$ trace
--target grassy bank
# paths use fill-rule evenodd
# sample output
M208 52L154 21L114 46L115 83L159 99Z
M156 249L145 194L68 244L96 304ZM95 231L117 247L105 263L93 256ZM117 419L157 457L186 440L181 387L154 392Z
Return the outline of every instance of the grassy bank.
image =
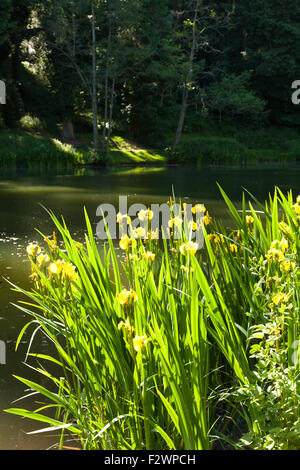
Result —
M104 160L100 151L98 156L93 150L91 144L79 145L73 146L73 145L61 142L59 139L31 132L20 130L0 130L0 167L27 167L31 168L40 167L60 167L94 164L104 164L115 166L126 164L130 165L147 164L160 164L166 161L165 151L155 151L139 146L130 143L124 139L119 137L113 137L108 154Z
M19 131L2 130L0 133L0 167L37 167L41 166L46 167L63 167L84 164L87 159L83 152L76 149L71 145L62 143L57 139L19 130Z
M166 152L161 149L152 150L150 149L129 141L119 136L112 137L112 139L110 147L107 158L107 164L109 165L132 164L149 163L162 164L166 162L167 160Z
M108 154L104 156L100 152L96 153L93 151L91 133L79 135L79 142L75 146L67 143L63 143L59 139L40 132L20 130L0 130L0 167L52 167L96 164L109 166L157 164L173 163L186 164L193 163L218 165L219 164L257 164L263 162L272 162L279 163L300 161L300 133L294 129L280 129L270 128L254 131L242 129L225 129L207 128L201 133L183 134L180 142L175 153L171 152L170 142L172 142L172 136L167 137L162 141L153 144L152 148L116 135L111 140Z
M253 130L231 125L227 127L208 127L203 129L201 133L196 133L184 134L178 146L176 155L169 155L172 160L184 163L187 162L199 162L215 164L234 164L239 163L256 164L262 162L293 162L300 161L300 134L297 129L272 127Z

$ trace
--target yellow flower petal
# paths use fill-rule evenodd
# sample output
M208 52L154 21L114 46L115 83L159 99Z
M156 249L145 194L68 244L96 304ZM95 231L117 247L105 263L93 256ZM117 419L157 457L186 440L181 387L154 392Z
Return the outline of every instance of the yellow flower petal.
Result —
M188 254L187 253L193 256L196 252L198 249L198 244L194 242L191 241L184 244L179 247L180 252L184 255Z
M148 340L147 336L145 335L143 336L135 336L135 338L133 338L133 345L136 352L138 352L147 344Z
M26 249L27 252L29 256L35 256L40 254L41 253L41 249L38 244L29 244Z

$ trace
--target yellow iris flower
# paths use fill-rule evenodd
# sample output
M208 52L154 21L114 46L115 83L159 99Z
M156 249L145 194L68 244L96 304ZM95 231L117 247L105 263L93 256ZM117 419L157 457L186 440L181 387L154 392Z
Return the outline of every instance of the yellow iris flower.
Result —
M181 254L185 255L188 253L193 256L196 252L198 248L198 244L194 242L190 241L180 246L179 249L181 253Z
M123 234L120 240L119 245L122 250L126 250L128 249L130 245L134 247L136 246L136 240L130 238L127 234Z
M144 228L142 227L137 227L133 230L133 234L134 238L141 238L145 237L146 232Z
M296 202L292 207L296 215L300 215L300 203ZM297 200L298 202L298 197Z
M138 255L134 254L129 254L129 259L132 261L140 261L140 257L139 259Z
M195 204L197 205L193 206L191 210L193 214L199 213L203 212L203 214L206 210L205 206L202 204Z
M61 275L61 279L64 280L68 280L71 282L77 280L77 274L75 270L75 266L62 260L59 259L49 265L49 272L51 277L53 274L57 275Z
M148 252L143 253L142 256L144 260L149 261L154 261L155 259L155 254L150 251L146 251Z
M206 225L210 225L208 224L212 223L212 219L208 212L207 212L203 219L205 224Z
M237 245L233 243L230 243L230 248L231 252L235 253L233 252L237 253L238 249Z
M42 254L37 257L37 263L40 265L42 265L49 262L50 260L49 256L45 254Z
M170 219L168 223L169 227L172 228L174 227L172 226L179 227L182 225L183 221L181 217L177 216L175 217Z
M142 336L135 336L135 338L133 338L133 345L136 352L139 352L148 342L149 341L146 335Z
M289 245L288 240L287 240L284 238L280 241L279 246L281 249L284 254L287 248L288 250Z
M154 214L152 213L154 212L149 209L145 210L142 210L138 212L138 216L139 220L144 221L146 219L150 220L152 219Z
M135 291L131 290L123 289L118 295L118 302L122 305L130 305L137 301L138 299L138 297Z
M159 233L158 228L155 230L149 230L147 237L148 239L157 240L159 239Z
M280 222L278 226L281 231L288 235L291 234L291 227L288 225L283 221L281 222Z
M272 299L273 303L276 305L286 302L288 298L287 294L286 294L282 292L278 292Z
M117 223L122 223L124 219L128 225L131 223L131 218L126 214L123 215L119 212L116 217L117 217Z
M272 248L267 252L266 257L270 264L273 260L277 261L281 261L284 259L284 255L283 252L277 249Z
M199 227L195 221L190 221L189 224L189 228L193 230L191 231L195 231L199 230Z
M281 272L290 272L292 268L293 270L295 267L295 262L292 262L288 260L287 260L280 262L280 268Z
M40 254L41 253L41 249L39 245L37 244L29 244L26 249L27 252L30 257L35 256Z
M49 269L50 274L55 274L59 275L62 271L63 267L63 263L62 260L56 260L56 261L50 264Z
M134 330L133 326L131 326L128 317L125 322L123 321L121 321L118 325L118 330L121 330L123 327L125 331L127 331L130 335L132 334Z

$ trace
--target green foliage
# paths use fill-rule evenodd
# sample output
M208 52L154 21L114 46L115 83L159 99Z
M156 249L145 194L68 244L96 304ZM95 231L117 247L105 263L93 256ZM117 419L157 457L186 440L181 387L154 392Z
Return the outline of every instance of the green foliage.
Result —
M233 20L234 25L226 40L229 53L225 60L227 66L234 74L236 68L239 72L253 70L252 86L258 95L267 102L267 107L270 111L270 117L278 123L288 124L287 116L296 114L295 108L291 101L291 84L300 74L299 62L300 52L300 31L298 18L300 13L300 6L298 0L289 0L283 4L276 0L246 0L236 4ZM298 125L295 121L290 121L290 125Z
M255 319L255 324L250 329L250 358L255 362L254 372L257 379L256 383L248 384L237 391L237 400L242 400L255 411L259 432L253 429L241 438L241 442L254 449L281 450L294 450L299 449L300 441L300 416L298 404L300 391L299 386L299 286L299 234L300 196L294 204L291 193L286 199L281 192L277 201L277 192L271 201L267 214L266 231L264 235L268 238L269 250L262 256L253 257L249 264L249 268L257 280L253 287L253 295L259 308L254 312L249 312L249 317ZM285 221L279 219L279 203L285 215ZM261 226L260 231L264 233Z
M284 150L285 150L288 155L290 155L293 160L300 161L300 140L294 139L295 140L290 140L281 145Z
M1 0L0 11L1 22L0 27L0 46L1 46L6 42L8 38L9 32L12 26L10 22L10 19L12 11L12 0Z
M45 129L45 124L37 117L29 115L31 114L27 114L21 118L20 121L20 125L23 130L30 131L39 132Z
M214 83L207 88L206 93L207 104L209 108L219 113L219 119L221 120L222 115L234 117L237 119L258 123L264 121L266 117L265 108L265 102L256 96L254 92L250 88L249 80L252 74L248 72L245 72L238 76L232 74L224 77L219 81Z
M201 137L235 138L241 146L247 147L250 161L263 159L261 148L266 150L267 160L271 159L272 149L276 160L298 159L297 136L291 144L281 142L274 132L274 145L248 138L250 129L260 130L263 126L278 124L296 129L300 120L296 106L291 103L291 84L299 75L300 31L297 19L300 13L298 0L290 0L284 6L276 0L245 0L232 7L232 2L212 2L208 10L206 2L167 2L163 0L124 0L94 1L96 26L96 67L99 72L96 83L96 95L92 93L92 63L91 2L67 0L15 0L3 0L1 4L0 47L0 74L7 84L7 104L1 111L5 126L15 129L23 115L29 115L39 118L53 135L66 118L80 124L83 116L91 122L84 123L85 129L92 126L92 101L98 105L99 133L104 135L102 152L105 158L106 144L113 131L135 139L152 148L161 149L172 146L181 110L187 106L182 134L201 133ZM216 149L210 149L210 142L201 142L206 149L203 156L212 155L212 163L224 157L227 161L236 160L242 149L230 149L235 143L216 143ZM199 150L191 143L189 156L184 142L174 161L187 161L200 158ZM199 124L205 114L217 131L206 135ZM235 131L224 132L229 120ZM190 64L194 36L193 60ZM197 4L199 9L195 18Z
M211 119L207 119L200 117L197 122L193 122L190 127L193 131L184 133L176 155L169 152L168 157L169 161L178 162L199 162L227 164L236 163L283 162L294 162L299 161L300 144L299 131L293 128L284 128L276 126L253 128L250 125L247 129L240 122L237 126L234 120L225 119L220 123L215 122ZM171 141L171 135L167 140Z
M191 162L202 162L215 164L216 163L237 163L243 161L245 156L246 148L235 139L226 137L202 137L195 135L188 135L182 137L180 144L178 145L177 152L176 161Z

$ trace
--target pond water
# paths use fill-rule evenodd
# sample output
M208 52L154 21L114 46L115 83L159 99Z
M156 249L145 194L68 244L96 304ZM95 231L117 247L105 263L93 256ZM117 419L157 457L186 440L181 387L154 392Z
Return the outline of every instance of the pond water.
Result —
M29 264L26 253L26 247L29 242L42 240L35 229L40 229L46 236L53 232L53 225L41 204L54 212L58 216L63 215L71 232L77 240L83 240L84 224L83 208L85 205L93 226L97 224L96 209L102 203L113 203L118 211L119 196L128 196L128 206L138 202L146 205L166 202L171 194L173 187L177 197L186 197L186 201L204 203L212 216L222 218L226 226L228 222L225 205L221 198L216 182L220 184L230 197L238 204L241 200L242 188L246 188L262 201L268 197L269 192L273 193L275 184L285 191L292 189L295 195L300 194L300 164L281 167L196 167L191 166L183 167L104 169L57 170L53 171L6 170L0 168L0 340L6 344L6 364L0 364L0 449L46 449L56 442L55 436L39 435L29 435L25 433L45 426L2 412L3 409L14 407L34 409L34 403L29 400L13 402L25 394L23 385L11 375L37 379L31 369L23 363L27 347L26 339L15 353L16 339L21 328L29 319L10 303L18 301L19 297L11 288L6 279L24 288L29 288ZM40 340L33 351L47 353L49 346L45 341Z

